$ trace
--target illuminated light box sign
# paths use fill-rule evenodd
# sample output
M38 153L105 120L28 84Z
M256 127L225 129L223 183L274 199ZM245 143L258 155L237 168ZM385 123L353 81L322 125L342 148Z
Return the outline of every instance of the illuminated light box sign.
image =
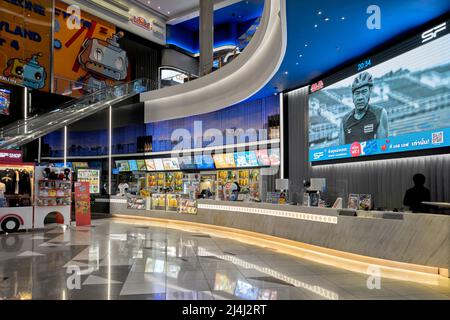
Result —
M22 162L22 158L23 156L22 151L16 150L0 150L0 162Z
M273 149L269 150L269 157L271 166L278 166L281 164L280 157L280 149L278 148Z
M137 162L138 171L147 171L147 168L145 160L139 160L135 161Z
M224 153L222 154L217 154L213 155L214 162L215 166L217 169L221 169L236 168L235 158L234 157L234 153Z
M163 159L153 159L155 167L156 170L154 171L162 171L166 170L164 168L163 162Z
M136 160L128 160L130 171L138 171L138 167L137 162Z
M129 162L126 160L117 160L115 161L116 167L119 171L119 172L123 172L130 171L130 169Z
M214 161L212 157L208 155L195 155L194 157L194 161L197 169L202 170L206 170L215 169L215 166Z
M153 159L145 159L145 162L147 171L156 171L156 167Z
M378 55L371 57L324 80L322 89L316 86L310 88L309 103L309 161L314 162L363 158L369 156L377 156L450 147L450 31L446 21L445 28L437 28L441 31L430 36L428 30Z
M182 170L193 170L197 168L195 163L193 157L189 156L184 156L186 157L179 157L178 159L181 171Z
M252 167L256 167L259 166L259 165L255 151L247 151L243 152L236 152L234 155L236 166L238 168Z
M271 164L270 157L269 159L268 151L266 150L259 150L255 153L257 153L257 157L259 165L262 166L270 166Z
M180 170L180 167L178 162L178 158L167 158L163 159L163 164L164 170L169 171L175 171Z

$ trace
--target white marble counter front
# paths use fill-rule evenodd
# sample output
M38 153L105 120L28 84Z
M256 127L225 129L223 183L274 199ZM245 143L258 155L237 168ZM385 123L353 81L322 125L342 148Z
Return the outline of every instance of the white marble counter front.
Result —
M111 214L134 215L194 222L221 226L245 230L269 235L336 250L358 254L365 256L447 269L450 267L450 216L444 215L364 211L353 212L345 210L259 203L228 202L209 200L199 200L198 215L178 214L173 212L133 210L126 208L126 203L110 202Z

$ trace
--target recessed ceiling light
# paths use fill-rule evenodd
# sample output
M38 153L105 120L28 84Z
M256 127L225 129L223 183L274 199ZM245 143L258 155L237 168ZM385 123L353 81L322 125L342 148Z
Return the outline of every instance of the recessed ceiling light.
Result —
M308 44L303 45L306 47L308 47Z
M316 24L315 23L314 28L317 28L319 26Z
M299 56L300 58L304 56L302 55L301 53Z
M345 20L345 19L344 15L342 18L341 16L341 20Z
M285 71L284 74L287 75L288 75L288 71Z
M296 62L296 65L299 65L299 62Z
M151 2L152 1L147 1L147 4L150 4Z
M170 14L170 11L166 12L169 14Z
M331 19L327 17L323 19L325 20L323 21L329 21Z
M158 5L158 9L161 9L160 5L159 7Z
M323 12L319 10L317 13L319 15L323 14L321 13Z

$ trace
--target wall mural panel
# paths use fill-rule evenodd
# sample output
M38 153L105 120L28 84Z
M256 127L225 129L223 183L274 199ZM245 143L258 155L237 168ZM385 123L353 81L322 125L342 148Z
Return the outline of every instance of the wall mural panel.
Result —
M81 10L79 22L68 10L68 5L58 1L55 5L54 50L54 73L55 77L54 88L55 93L77 96L99 89L114 85L119 81L129 81L129 65L127 53L120 46L119 41L123 34L116 31L115 25L82 11Z
M24 1L2 0L0 8L0 81L14 84L23 85L32 89L36 89L50 91L51 55L52 0L30 0Z

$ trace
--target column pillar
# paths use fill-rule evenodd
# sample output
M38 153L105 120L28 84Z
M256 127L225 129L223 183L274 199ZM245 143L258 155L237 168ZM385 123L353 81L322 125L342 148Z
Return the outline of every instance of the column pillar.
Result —
M202 76L208 74L212 71L213 63L213 49L214 27L214 5L212 0L199 0L200 4L199 31L199 45L200 49L199 66L199 76Z

